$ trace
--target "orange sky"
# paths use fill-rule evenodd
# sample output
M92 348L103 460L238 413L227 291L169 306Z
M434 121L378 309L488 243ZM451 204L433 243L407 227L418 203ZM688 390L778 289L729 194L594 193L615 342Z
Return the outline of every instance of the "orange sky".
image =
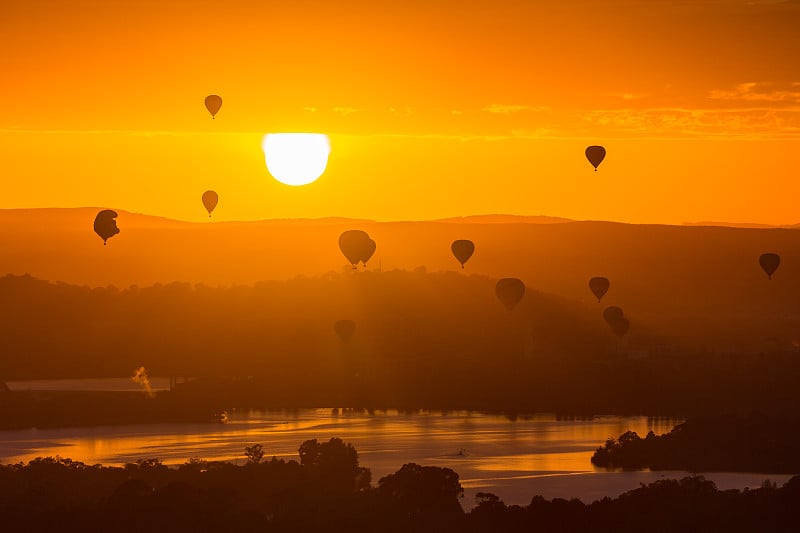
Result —
M0 98L5 104L0 117L0 170L4 185L0 207L103 206L190 220L206 218L199 197L209 187L221 194L215 216L218 220L334 216L362 217L381 220L422 219L485 213L544 214L582 219L677 223L702 220L777 223L799 223L797 161L800 143L800 2L771 0L470 1L412 0L391 6L369 1L171 1L62 1L12 0L4 2L0 28ZM331 135L332 151L328 171L313 185L295 189L276 182L267 174L260 145L264 132L315 131ZM604 144L609 155L596 174L582 156L587 144ZM201 102L211 92L225 99L217 119L211 121Z

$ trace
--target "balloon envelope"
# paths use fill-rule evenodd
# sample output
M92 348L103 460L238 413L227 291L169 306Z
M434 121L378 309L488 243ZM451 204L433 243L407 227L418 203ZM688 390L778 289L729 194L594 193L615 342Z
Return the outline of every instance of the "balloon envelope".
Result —
M590 146L586 148L585 153L586 157L589 161L594 167L596 172L598 165L604 160L606 153L606 149L602 146Z
M212 212L215 208L218 202L218 196L216 192L212 190L208 190L203 193L202 198L202 202L208 213L210 218Z
M503 278L498 281L496 285L496 296L508 310L512 310L520 302L524 295L525 291L525 286L523 282L516 278Z
M336 334L342 342L347 342L353 335L355 331L356 326L354 321L350 320L339 320L334 323L334 330Z
M621 320L624 316L623 310L619 307L615 306L611 306L606 308L603 312L603 317L606 322L610 325L617 321Z
M474 243L469 240L457 240L452 243L451 248L452 253L460 263L463 269L465 264L473 254L475 249Z
M108 238L109 238L121 232L120 231L116 224L116 219L118 215L114 210L101 210L96 216L94 223L94 230L103 240L105 245Z
M589 282L589 287L591 291L600 302L602 298L607 292L609 290L610 284L609 280L605 277L592 277Z
M373 239L369 238L361 244L361 260L365 266L376 250L376 243Z
M614 334L620 337L624 336L628 332L630 325L629 319L623 317L611 324L611 328Z
M777 269L780 263L780 255L773 253L764 253L759 258L759 263L761 267L768 276L768 279L771 279L771 277Z
M366 232L359 230L347 230L340 235L339 240L339 245L340 249L346 258L355 268L359 261L370 258L376 247L375 243Z
M605 309L603 313L603 316L605 320L617 336L624 336L627 332L630 326L629 320L625 317L622 309L616 306L612 306Z
M213 119L217 113L220 109L222 104L222 98L217 95L210 95L205 98L205 106L210 113Z

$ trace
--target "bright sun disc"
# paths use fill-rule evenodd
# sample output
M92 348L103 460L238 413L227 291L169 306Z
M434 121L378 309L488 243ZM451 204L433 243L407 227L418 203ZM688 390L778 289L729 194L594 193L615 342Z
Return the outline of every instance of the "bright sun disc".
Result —
M271 175L277 180L288 185L298 186L310 183L319 178L325 170L330 152L330 144L327 136L323 134L311 133L278 133L265 135L262 145L265 155L266 165Z

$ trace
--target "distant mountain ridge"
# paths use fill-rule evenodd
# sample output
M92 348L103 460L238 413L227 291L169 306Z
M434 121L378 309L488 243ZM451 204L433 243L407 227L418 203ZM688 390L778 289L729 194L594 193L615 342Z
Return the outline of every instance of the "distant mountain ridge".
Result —
M605 222L613 224L626 224L650 226L655 225L701 227L720 227L758 229L780 228L787 229L800 229L800 223L778 225L746 222L690 221L679 224L640 224L625 222L594 220L579 220L562 217L542 215L486 214L425 220L412 220L378 221L370 219L330 216L317 218L272 218L252 220L218 220L213 217L200 221L190 221L117 209L110 207L92 207L60 208L55 207L43 208L24 208L0 209L0 223L33 221L47 215L63 217L68 220L91 219L102 209L112 209L121 214L126 216L129 227L151 227L183 225L234 224L299 224L322 225L357 224L435 223L474 224L560 224L578 222Z
M728 222L706 221L701 221L697 222L685 222L681 225L688 226L697 226L720 227L746 228L753 229L768 229L772 228L795 229L800 229L800 223L796 224L782 225L773 225L758 223L746 223Z
M372 223L374 220L337 217L281 219L243 220L242 221L218 220L212 217L201 221L188 221L159 216L140 213L108 207L80 207L76 208L38 208L0 209L0 223L18 223L33 222L41 219L46 216L57 216L69 221L88 220L93 221L99 210L110 209L125 217L128 227L149 227L201 225L206 226L210 224L252 224L267 223L290 224L315 224ZM24 230L24 226L16 229Z
M71 219L82 218L93 218L102 209L112 209L118 213L126 215L130 222L139 227L165 225L196 224L252 224L267 223L290 224L320 224L378 223L377 220L334 216L315 218L283 218L248 220L216 220L213 216L204 221L188 221L101 206L96 207L58 208L28 208L0 209L0 222L11 219L21 221L38 218L44 215L61 216ZM549 224L575 222L572 219L541 215L530 216L526 215L494 214L487 214L426 220L410 220L382 221L386 223L407 222L433 222L479 224Z
M507 224L511 223L544 224L553 224L571 222L575 220L560 217L556 217L541 215L530 216L520 215L496 214L488 214L486 215L473 215L461 217L452 217L433 220L433 222L461 223L482 224Z

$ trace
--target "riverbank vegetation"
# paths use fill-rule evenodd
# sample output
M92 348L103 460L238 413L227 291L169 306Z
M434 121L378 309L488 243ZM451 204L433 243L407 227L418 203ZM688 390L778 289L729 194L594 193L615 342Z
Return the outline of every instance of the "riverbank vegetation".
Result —
M781 418L760 414L753 414L748 416L727 415L719 416L707 416L690 419L663 435L656 435L651 431L644 439L634 432L628 431L616 439L609 439L603 447L597 449L592 458L592 463L598 466L613 468L667 470L683 470L695 472L724 471L800 474L800 421L796 418Z
M502 531L642 531L791 531L800 521L800 475L780 487L767 482L758 490L717 490L713 483L700 477L658 481L612 499L607 498L588 504L579 500L547 499L535 495L528 506L507 505L492 493L478 493L476 502L464 502L458 474L450 469L409 463L373 484L369 470L359 466L356 448L336 438L326 442L306 441L299 447L299 460L263 459L266 451L258 443L246 449L247 464L239 466L229 463L192 459L177 468L168 468L155 459L143 460L120 467L106 467L57 458L39 458L28 463L0 467L0 522L6 531L291 531L479 532Z

